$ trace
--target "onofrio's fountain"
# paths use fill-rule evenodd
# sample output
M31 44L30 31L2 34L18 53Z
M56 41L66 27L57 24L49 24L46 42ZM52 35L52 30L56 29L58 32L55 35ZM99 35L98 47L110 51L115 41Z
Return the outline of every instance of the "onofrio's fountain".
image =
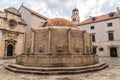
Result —
M108 66L104 63L99 63L97 55L92 53L92 49L91 34L88 33L84 31L79 30L73 23L65 19L61 18L53 18L55 19L50 19L41 25L36 29L30 29L32 30L28 33L26 33L25 46L24 45L25 53L21 54L16 56L16 64L8 64L5 68L15 72L29 73L42 74L68 74L86 72L91 71L100 70Z

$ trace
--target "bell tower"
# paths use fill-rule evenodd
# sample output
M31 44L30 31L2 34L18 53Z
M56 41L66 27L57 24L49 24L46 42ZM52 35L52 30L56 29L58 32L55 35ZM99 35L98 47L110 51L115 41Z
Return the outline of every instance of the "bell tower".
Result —
M117 8L117 12L119 17L120 17L120 10L118 6Z
M72 17L71 15L72 22L77 23L81 22L80 21L79 12L80 11L76 8L75 7L72 11Z

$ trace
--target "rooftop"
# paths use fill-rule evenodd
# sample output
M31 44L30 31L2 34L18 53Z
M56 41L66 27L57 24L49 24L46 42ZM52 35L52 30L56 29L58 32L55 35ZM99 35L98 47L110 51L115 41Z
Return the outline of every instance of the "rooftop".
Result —
M68 20L67 20L63 18L52 18L54 19L50 19L46 21L46 22L39 26L45 27L49 26L47 27L57 26L61 26L61 27L65 26L72 27L76 28L76 25Z
M34 11L34 10L31 9L26 7L26 6L21 5L19 9L22 7L29 11L30 13L35 15L46 20L49 19L47 17L42 15L42 14L39 13Z
M88 24L102 21L113 19L120 17L119 16L118 12L110 12L110 13L99 16L93 17L90 16L89 18L77 24L77 26Z

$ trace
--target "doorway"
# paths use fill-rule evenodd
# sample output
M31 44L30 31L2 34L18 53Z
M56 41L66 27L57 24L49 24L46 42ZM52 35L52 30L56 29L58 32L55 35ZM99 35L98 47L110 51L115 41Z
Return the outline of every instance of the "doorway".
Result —
M110 50L110 56L113 57L117 57L118 56L117 53L117 48L113 47L111 47Z
M13 56L13 46L11 44L7 46L7 56Z

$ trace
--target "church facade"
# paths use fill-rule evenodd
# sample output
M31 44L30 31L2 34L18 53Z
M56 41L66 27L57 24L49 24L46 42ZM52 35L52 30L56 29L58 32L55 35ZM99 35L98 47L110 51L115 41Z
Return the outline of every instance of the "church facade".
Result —
M9 58L13 57L18 54L21 53L25 52L24 51L23 47L24 45L23 40L24 42L24 34L26 30L26 24L25 22L21 17L20 13L14 8L10 8L12 7L6 9L5 8L3 12L0 12L0 58Z
M26 34L25 34L27 31L28 33L31 28L39 27L35 25L39 25L46 21L48 18L28 8L22 5L21 5L19 9L18 10L14 8L10 7L11 8L4 9L4 11L0 11L0 58L13 58L17 55L22 54L20 53L24 53L24 43Z

